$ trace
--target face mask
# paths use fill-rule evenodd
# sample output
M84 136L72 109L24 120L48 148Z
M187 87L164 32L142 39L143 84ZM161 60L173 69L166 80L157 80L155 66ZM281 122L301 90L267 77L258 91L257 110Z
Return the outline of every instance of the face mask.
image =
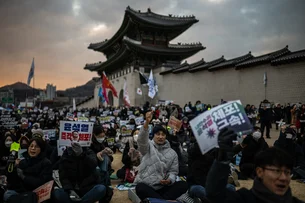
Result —
M138 138L138 134L136 134L133 136L134 142L137 142Z
M261 133L257 131L255 132L254 132L252 136L253 136L253 137L256 141L261 138Z
M106 138L96 138L99 143L103 143L105 139Z
M6 147L9 148L11 146L12 142L13 141L6 141L5 144Z

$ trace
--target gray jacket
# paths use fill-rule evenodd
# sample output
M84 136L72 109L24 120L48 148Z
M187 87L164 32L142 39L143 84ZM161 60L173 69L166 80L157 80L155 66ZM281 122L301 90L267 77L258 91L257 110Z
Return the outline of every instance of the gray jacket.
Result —
M168 174L171 181L171 185L175 182L179 167L178 164L178 157L175 151L170 147L170 143L166 140L166 142L164 145L160 145L156 144L153 140L149 140L149 132L142 127L137 140L138 144L138 149L143 156L139 167L139 171L134 182L136 184L141 182L146 184L152 187L156 190L160 189L164 186L160 184L161 179L163 181Z

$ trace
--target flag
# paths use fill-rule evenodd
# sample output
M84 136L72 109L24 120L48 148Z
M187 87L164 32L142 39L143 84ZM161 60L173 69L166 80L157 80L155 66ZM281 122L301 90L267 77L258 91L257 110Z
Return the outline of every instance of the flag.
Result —
M267 87L267 73L265 71L263 79L265 87L266 85Z
M139 88L137 88L137 93L138 95L142 95L142 90Z
M28 77L27 84L28 85L30 85L31 80L34 76L34 71L35 67L34 62L34 57L32 63Z
M125 78L124 85L124 98L123 96L124 100L126 106L130 106L130 99L128 94L127 85L126 79Z
M148 78L140 72L139 73L140 80L141 86L143 84L147 84L148 82Z
M149 90L148 92L148 96L153 99L156 93L155 89L155 85L154 82L155 84L153 77L152 69L151 68L150 75L148 81Z
M101 86L99 89L98 95L101 99L102 103L104 103L106 101L103 95L103 89Z
M102 81L102 86L101 90L102 88L102 93L104 100L107 104L109 104L109 100L107 94L105 86L104 88L104 84Z
M112 91L114 96L117 97L118 97L117 92L113 85L111 83L106 76L104 72L103 71L102 80L102 85L103 89L107 89L107 88L111 90Z
M76 111L76 105L75 98L73 98L73 111Z

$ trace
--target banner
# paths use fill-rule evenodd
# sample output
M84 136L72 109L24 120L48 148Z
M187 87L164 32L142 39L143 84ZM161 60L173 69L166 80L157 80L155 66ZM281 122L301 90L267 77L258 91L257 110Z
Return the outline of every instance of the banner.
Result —
M78 121L84 122L88 122L90 120L86 117L78 117Z
M171 116L169 122L168 121L168 126L172 129L176 129L176 131L179 131L182 125L182 122L178 119L173 116Z
M218 147L218 135L221 130L227 127L228 128L234 130L236 134L240 137L242 137L242 135L246 135L252 132L253 128L244 110L244 108L239 100L235 101L223 104L211 109L210 111L206 111L190 121L191 128L196 138L202 153L203 154L216 147Z
M111 122L116 119L114 118L116 117L110 116L103 116L101 117L97 117L99 120L101 124Z
M137 125L142 125L140 124L144 123L144 118L142 117L138 117L134 119L136 120L135 121Z
M17 126L18 122L17 118L13 115L7 114L9 115L3 114L5 115L0 115L0 126L4 126L2 127L9 129L16 127L14 126Z
M60 128L59 145L62 146L71 146L72 134L73 131L77 131L79 134L79 138L78 142L81 146L85 147L86 146L90 146L91 144L93 127L93 123L89 122L78 122L64 121L60 121Z
M37 194L38 199L37 203L40 203L50 199L51 195L51 191L53 186L54 180L51 180L33 191L34 192Z

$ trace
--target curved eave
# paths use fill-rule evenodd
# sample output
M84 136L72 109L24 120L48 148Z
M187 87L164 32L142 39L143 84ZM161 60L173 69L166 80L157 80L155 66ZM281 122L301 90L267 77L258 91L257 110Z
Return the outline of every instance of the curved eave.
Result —
M103 70L104 71L110 66L112 66L117 63L120 62L124 61L129 58L129 57L131 53L128 48L124 45L119 52L104 62L102 63L98 63L91 65L93 64L87 64L84 69L92 71L98 71L100 74Z
M165 75L171 73L173 73L171 72L175 69L169 69L171 70L167 70L159 73L159 75Z
M219 70L228 68L233 67L235 67L236 64L241 63L244 61L249 60L253 58L253 56L250 51L248 54L240 57L235 58L228 60L227 60L216 65L212 66L209 69L208 67L208 71L210 71L210 72Z
M159 55L163 55L170 56L168 55L174 56L178 56L176 55L182 56L181 58L183 59L193 55L198 52L205 49L206 48L201 45L197 45L192 47L182 48L167 48L159 47L147 46L139 44L136 44L128 40L124 39L124 41L131 50L148 54Z
M126 13L130 15L133 20L141 24L147 25L151 25L164 28L167 29L171 29L177 27L183 27L192 25L200 21L195 18L196 17L183 18L163 16L152 12L139 13L134 11L130 9L126 9Z
M302 51L293 52L286 56L281 57L277 59L271 61L271 64L276 66L279 65L294 63L301 62L305 61L305 50L300 50Z

